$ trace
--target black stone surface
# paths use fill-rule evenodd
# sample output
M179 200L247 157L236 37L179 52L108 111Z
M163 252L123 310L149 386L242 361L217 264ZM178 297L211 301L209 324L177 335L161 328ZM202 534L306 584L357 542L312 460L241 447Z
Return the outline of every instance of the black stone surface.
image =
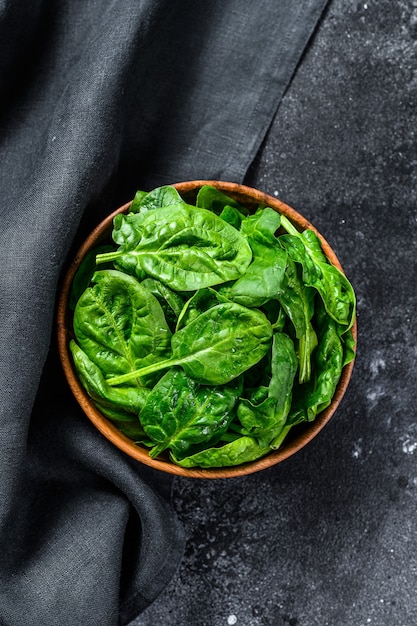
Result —
M305 215L331 243L355 288L358 299L358 342L357 359L351 384L339 410L319 436L302 451L275 468L243 478L220 481L176 480L172 500L189 538L180 571L160 598L132 624L136 626L289 626L414 626L417 622L417 417L416 413L417 355L417 148L416 144L417 48L417 0L335 0L330 3L277 114L264 145L246 180L248 184L275 195Z

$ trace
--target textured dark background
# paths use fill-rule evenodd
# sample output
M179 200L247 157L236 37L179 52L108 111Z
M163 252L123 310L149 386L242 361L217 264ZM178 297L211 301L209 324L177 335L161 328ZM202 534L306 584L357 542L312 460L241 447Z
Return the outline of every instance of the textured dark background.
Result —
M185 527L188 539L185 556L177 574L163 594L131 626L233 626L412 626L417 624L417 425L415 404L417 341L416 307L417 303L417 150L416 146L417 44L417 0L332 0L325 13L279 109L266 140L245 182L281 198L311 220L333 246L358 295L358 353L349 391L333 420L307 448L273 469L243 478L221 481L175 480L172 502Z

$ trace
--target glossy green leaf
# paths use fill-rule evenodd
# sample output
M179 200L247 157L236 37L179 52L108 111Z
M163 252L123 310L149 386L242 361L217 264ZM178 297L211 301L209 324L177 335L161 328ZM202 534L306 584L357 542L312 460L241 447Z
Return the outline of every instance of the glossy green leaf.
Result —
M103 406L113 406L124 409L129 412L133 413L137 416L145 404L150 390L136 384L117 387L112 387L107 384L105 377L100 369L72 339L69 345L72 355L75 367L79 378L90 397L96 402Z
M101 369L105 376L113 376L136 370L140 367L156 362L170 355L171 332L168 327L161 307L157 299L134 278L116 270L103 270L95 273L92 280L95 284L84 292L77 304L74 314L73 325L77 342L90 359Z
M214 289L209 287L196 291L194 295L186 301L178 317L176 328L177 332L179 330L188 324L210 308L221 303L230 302L229 300Z
M156 188L149 192L137 191L129 209L131 213L140 213L161 208L165 206L169 206L180 203L184 203L178 191L173 186L167 185Z
M208 442L219 436L226 431L233 416L233 410L241 389L241 385L239 381L216 387L210 387L201 385L187 375L183 370L174 368L168 371L153 388L149 395L140 417L144 430L153 442L154 446L150 453L153 458L169 447L177 457L184 456L192 445Z
M282 240L294 260L302 264L304 269L303 279L305 284L318 290L328 313L335 321L344 326L346 331L350 329L354 321L356 310L356 300L353 287L346 277L338 268L331 264L323 252L319 238L313 230L307 229L300 233L284 215L281 223L289 233L303 244L304 252L295 246L289 246L290 240L283 236Z
M260 444L253 438L249 436L242 436L233 441L222 446L209 448L182 459L178 459L172 454L173 461L184 468L200 467L205 468L234 466L249 462L254 461L268 454L271 450L268 446Z
M293 342L287 334L275 332L272 346L271 363L271 376L266 398L264 388L256 391L250 399L242 398L239 403L237 410L237 415L246 433L255 437L260 441L275 448L274 441L280 434L284 426L291 406L293 385L298 363Z
M174 331L180 314L184 307L184 301L179 294L172 290L163 283L153 278L147 278L141 282L141 285L150 291L157 299L161 306L165 316L165 318L171 330Z
M224 384L234 379L260 360L267 352L271 344L272 328L264 314L257 310L248 309L237 304L226 302L214 306L203 313L172 336L172 358L138 370L129 374L118 376L108 381L111 384L119 384L137 376L141 377L160 370L179 365L195 380L205 384Z
M311 358L313 351L317 345L317 338L315 330L311 321L314 313L314 303L316 291L312 288L304 285L298 269L296 265L289 256L287 262L287 266L282 283L282 290L279 295L278 299L285 313L293 324L298 342L297 351L299 363L299 379L300 383L307 382L311 376Z
M218 215L220 215L227 206L237 209L243 216L248 215L248 210L241 204L218 189L210 185L203 185L198 192L196 200L196 205L197 207L206 209Z
M336 322L327 315L323 305L318 307L316 315L318 331L318 345L314 360L314 375L309 384L300 387L297 391L297 397L294 405L291 409L292 419L303 417L304 421L311 421L315 419L316 415L328 407L332 399L341 375L344 361L344 352L342 342L340 338Z
M90 284L92 277L97 268L96 259L97 254L111 251L113 248L109 245L101 245L89 251L82 260L75 274L71 285L69 301L69 309L74 312L77 301L85 290Z
M260 307L272 298L276 298L282 289L282 283L286 267L287 255L285 250L278 242L275 237L275 233L281 223L279 213L268 207L247 218L242 221L241 231L248 239L254 258L243 276L232 283L220 288L220 292L231 300L248 307Z
M167 284L170 288L180 291L190 291L235 279L244 274L252 258L252 253L246 238L230 225L209 211L196 208L186 204L178 204L143 213L130 215L118 215L115 224L114 239L122 244L116 252L96 256L98 262L112 261L123 262L127 272L131 272L133 267L140 278L145 273Z
M136 443L139 443L148 447L152 445L141 424L138 416L116 406L110 406L96 401L96 406L101 413L106 417L125 435L131 439Z

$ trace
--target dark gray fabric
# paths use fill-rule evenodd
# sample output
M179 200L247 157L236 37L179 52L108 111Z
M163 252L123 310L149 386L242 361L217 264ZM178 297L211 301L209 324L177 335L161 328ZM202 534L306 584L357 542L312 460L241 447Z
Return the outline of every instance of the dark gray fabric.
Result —
M237 1L148 0L136 1L63 0L59 2L1 0L0 5L0 441L0 515L1 535L0 586L0 623L5 626L102 626L128 623L163 590L181 559L184 537L169 504L171 477L155 474L114 450L91 426L72 399L61 372L54 339L54 307L59 281L70 253L101 218L139 189L198 177L241 181L261 142L326 2L322 0L241 2Z

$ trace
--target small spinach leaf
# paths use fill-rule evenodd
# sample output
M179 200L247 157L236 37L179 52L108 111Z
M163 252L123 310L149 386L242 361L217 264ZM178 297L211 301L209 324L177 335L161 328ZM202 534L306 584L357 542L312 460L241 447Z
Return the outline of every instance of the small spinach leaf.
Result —
M243 217L242 213L234 207L226 205L220 213L219 217L231 225L238 230L240 230L241 225Z
M243 216L248 215L248 209L218 189L210 185L203 185L198 192L196 200L196 206L202 208L206 209L218 215L220 215L226 206L232 207L238 210Z
M272 346L271 363L271 377L266 398L265 394L265 388L257 389L250 399L241 398L237 410L237 415L247 434L255 437L262 442L275 449L274 441L280 435L291 406L293 385L298 363L293 343L289 336L283 333L275 333Z
M177 190L172 186L166 185L154 189L150 192L138 191L135 196L129 209L131 213L140 213L184 202Z
M176 331L179 330L199 316L199 315L215 305L225 302L230 302L229 300L214 289L210 287L208 288L198 290L185 304L178 317Z
M96 263L96 254L108 252L114 249L109 245L104 245L102 246L98 246L87 253L81 262L74 276L71 286L69 301L69 307L71 311L75 310L76 303L90 283L93 275L97 268Z
M101 413L111 421L112 421L117 428L124 434L135 442L149 447L153 445L149 439L140 423L138 416L131 413L119 407L103 405L96 401L96 406Z
M314 377L305 385L296 390L296 400L291 408L291 419L302 419L306 421L311 421L330 404L342 371L344 359L343 347L336 322L327 315L323 305L317 307L316 319L319 339L314 361Z
M141 285L150 291L158 300L164 312L168 324L173 333L176 326L178 317L181 313L184 306L184 302L180 295L172 290L163 283L153 278L147 278L141 282Z
M285 251L275 238L275 232L280 226L280 215L272 209L267 207L242 221L241 230L248 239L253 255L253 259L245 274L232 283L221 287L218 291L231 300L248 307L260 307L279 294L281 290L281 285L286 267L287 256Z
M346 331L352 327L356 311L356 300L353 288L344 274L328 260L322 250L319 238L313 230L307 229L300 233L285 216L282 216L282 225L292 236L298 238L304 245L305 253L309 258L309 265L302 251L293 246L288 250L295 260L303 264L304 268L304 281L307 286L315 287L319 292L328 313L335 321L344 326ZM285 236L283 242L285 246Z
M314 313L314 308L315 290L309 287L304 286L300 274L296 265L289 256L287 259L287 266L282 283L282 290L279 295L278 299L285 313L292 323L294 327L298 341L299 379L300 383L307 382L311 376L311 356L313 351L317 345L317 338L315 330L311 321Z
M271 451L270 447L259 443L252 437L246 435L238 438L222 446L209 448L196 453L196 454L180 459L176 458L174 454L171 455L174 462L182 467L189 468L198 466L203 468L233 466L238 465L256 460L264 456Z

